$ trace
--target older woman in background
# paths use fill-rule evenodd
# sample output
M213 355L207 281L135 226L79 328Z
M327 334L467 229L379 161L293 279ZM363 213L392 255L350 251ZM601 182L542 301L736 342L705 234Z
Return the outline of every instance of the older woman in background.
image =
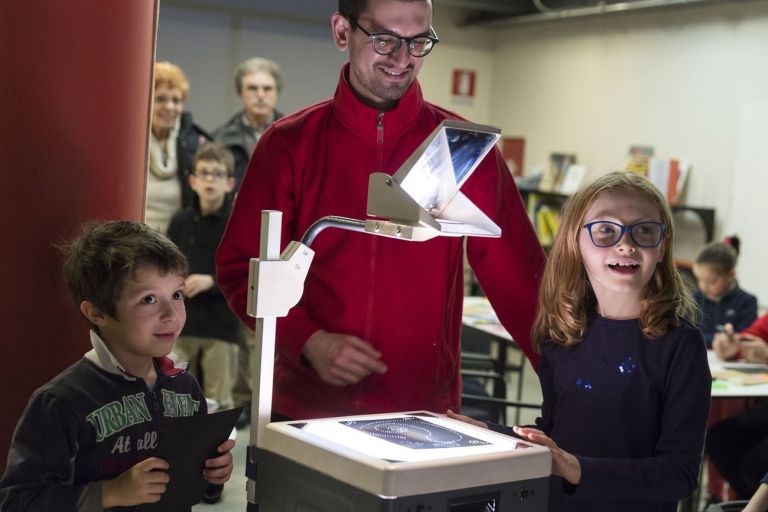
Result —
M154 93L149 150L149 170L147 184L145 223L163 233L166 232L171 216L181 208L191 205L193 195L188 183L188 176L191 172L194 156L199 146L211 138L193 122L191 113L183 111L183 106L188 96L190 87L187 78L179 67L167 61L162 61L155 64L154 75Z

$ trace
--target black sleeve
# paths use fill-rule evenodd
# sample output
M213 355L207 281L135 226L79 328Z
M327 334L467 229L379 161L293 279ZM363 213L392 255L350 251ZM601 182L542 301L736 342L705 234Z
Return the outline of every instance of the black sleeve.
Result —
M733 322L734 329L737 333L748 328L757 319L758 313L757 297L745 293L743 299L736 306L736 317Z
M167 230L166 236L178 246L179 242L179 216L182 211L177 211L172 217L169 223Z
M30 512L73 511L77 509L78 499L86 487L73 485L75 469L74 463L78 448L79 425L66 406L47 392L33 394L17 426L10 448L7 467L0 483L0 512Z
M552 366L549 359L551 356L551 347L545 344L542 348L541 357L538 370L539 378L542 394L542 415L536 419L536 423L535 427L542 431L548 436L550 436L553 428L553 412L556 406L557 399L554 389L554 379Z

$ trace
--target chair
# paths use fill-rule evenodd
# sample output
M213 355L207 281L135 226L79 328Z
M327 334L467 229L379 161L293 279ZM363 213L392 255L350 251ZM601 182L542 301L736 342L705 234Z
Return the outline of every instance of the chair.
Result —
M490 398L481 380L473 376L467 376L462 370L462 382L463 386L462 394L461 413L477 420L499 422L499 406L487 403L484 399ZM464 399L465 396L472 397L478 397L478 400Z
M492 391L489 396L503 401L507 401L507 375L516 374L517 381L516 390L516 402L507 402L509 407L516 407L516 403L521 402L523 387L523 367L526 363L525 356L520 353L520 363L510 361L508 357L508 347L505 342L487 334L464 327L462 334L461 373L465 383L479 382L483 389L479 391L475 389L465 389L465 394L488 396L485 390L486 385L490 383ZM507 423L506 412L506 406L502 406L500 402L485 402L486 406L494 416L492 420L503 424ZM519 422L520 412L518 407L515 417L515 423ZM496 345L494 354L491 349L491 345ZM477 405L478 401L472 402Z

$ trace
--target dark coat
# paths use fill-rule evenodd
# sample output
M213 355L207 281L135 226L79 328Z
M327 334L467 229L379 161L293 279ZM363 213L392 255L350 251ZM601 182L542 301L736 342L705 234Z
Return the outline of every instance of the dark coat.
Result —
M193 205L178 212L171 219L168 230L168 236L188 259L190 274L206 274L214 277L214 286L210 289L186 300L187 320L181 335L210 338L236 343L239 335L239 321L228 305L216 281L215 270L215 253L224 232L232 205L228 199L218 211L204 216L200 213L198 200L194 199Z
M699 290L695 290L694 297L701 310L698 326L703 334L708 348L711 348L713 338L719 327L729 323L733 325L735 332L739 332L749 327L757 318L758 309L757 298L737 286L721 297L719 301L713 301L704 296Z
M225 146L232 152L235 163L235 173L236 183L234 191L238 191L244 175L251 155L248 151L245 143L242 119L244 111L242 110L235 114L222 126L213 131L213 136L216 141L221 143ZM285 115L281 111L275 110L273 122Z
M193 203L194 193L189 185L188 176L194 172L194 158L196 153L200 146L212 140L211 136L193 121L191 112L182 112L180 120L180 128L177 140L177 148L178 170L177 175L181 185L182 195L182 208L190 207Z

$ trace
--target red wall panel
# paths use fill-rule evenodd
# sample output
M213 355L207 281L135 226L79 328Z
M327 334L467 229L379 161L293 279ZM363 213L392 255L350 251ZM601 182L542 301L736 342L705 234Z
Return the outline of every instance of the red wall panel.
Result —
M89 349L88 328L69 297L61 277L61 257L53 245L73 235L83 221L91 219L143 219L148 135L158 1L125 0L105 2L101 0L29 0L4 3L0 24L0 146L0 256L0 332L3 336L0 363L0 466L3 471L13 429L32 391L76 360Z

